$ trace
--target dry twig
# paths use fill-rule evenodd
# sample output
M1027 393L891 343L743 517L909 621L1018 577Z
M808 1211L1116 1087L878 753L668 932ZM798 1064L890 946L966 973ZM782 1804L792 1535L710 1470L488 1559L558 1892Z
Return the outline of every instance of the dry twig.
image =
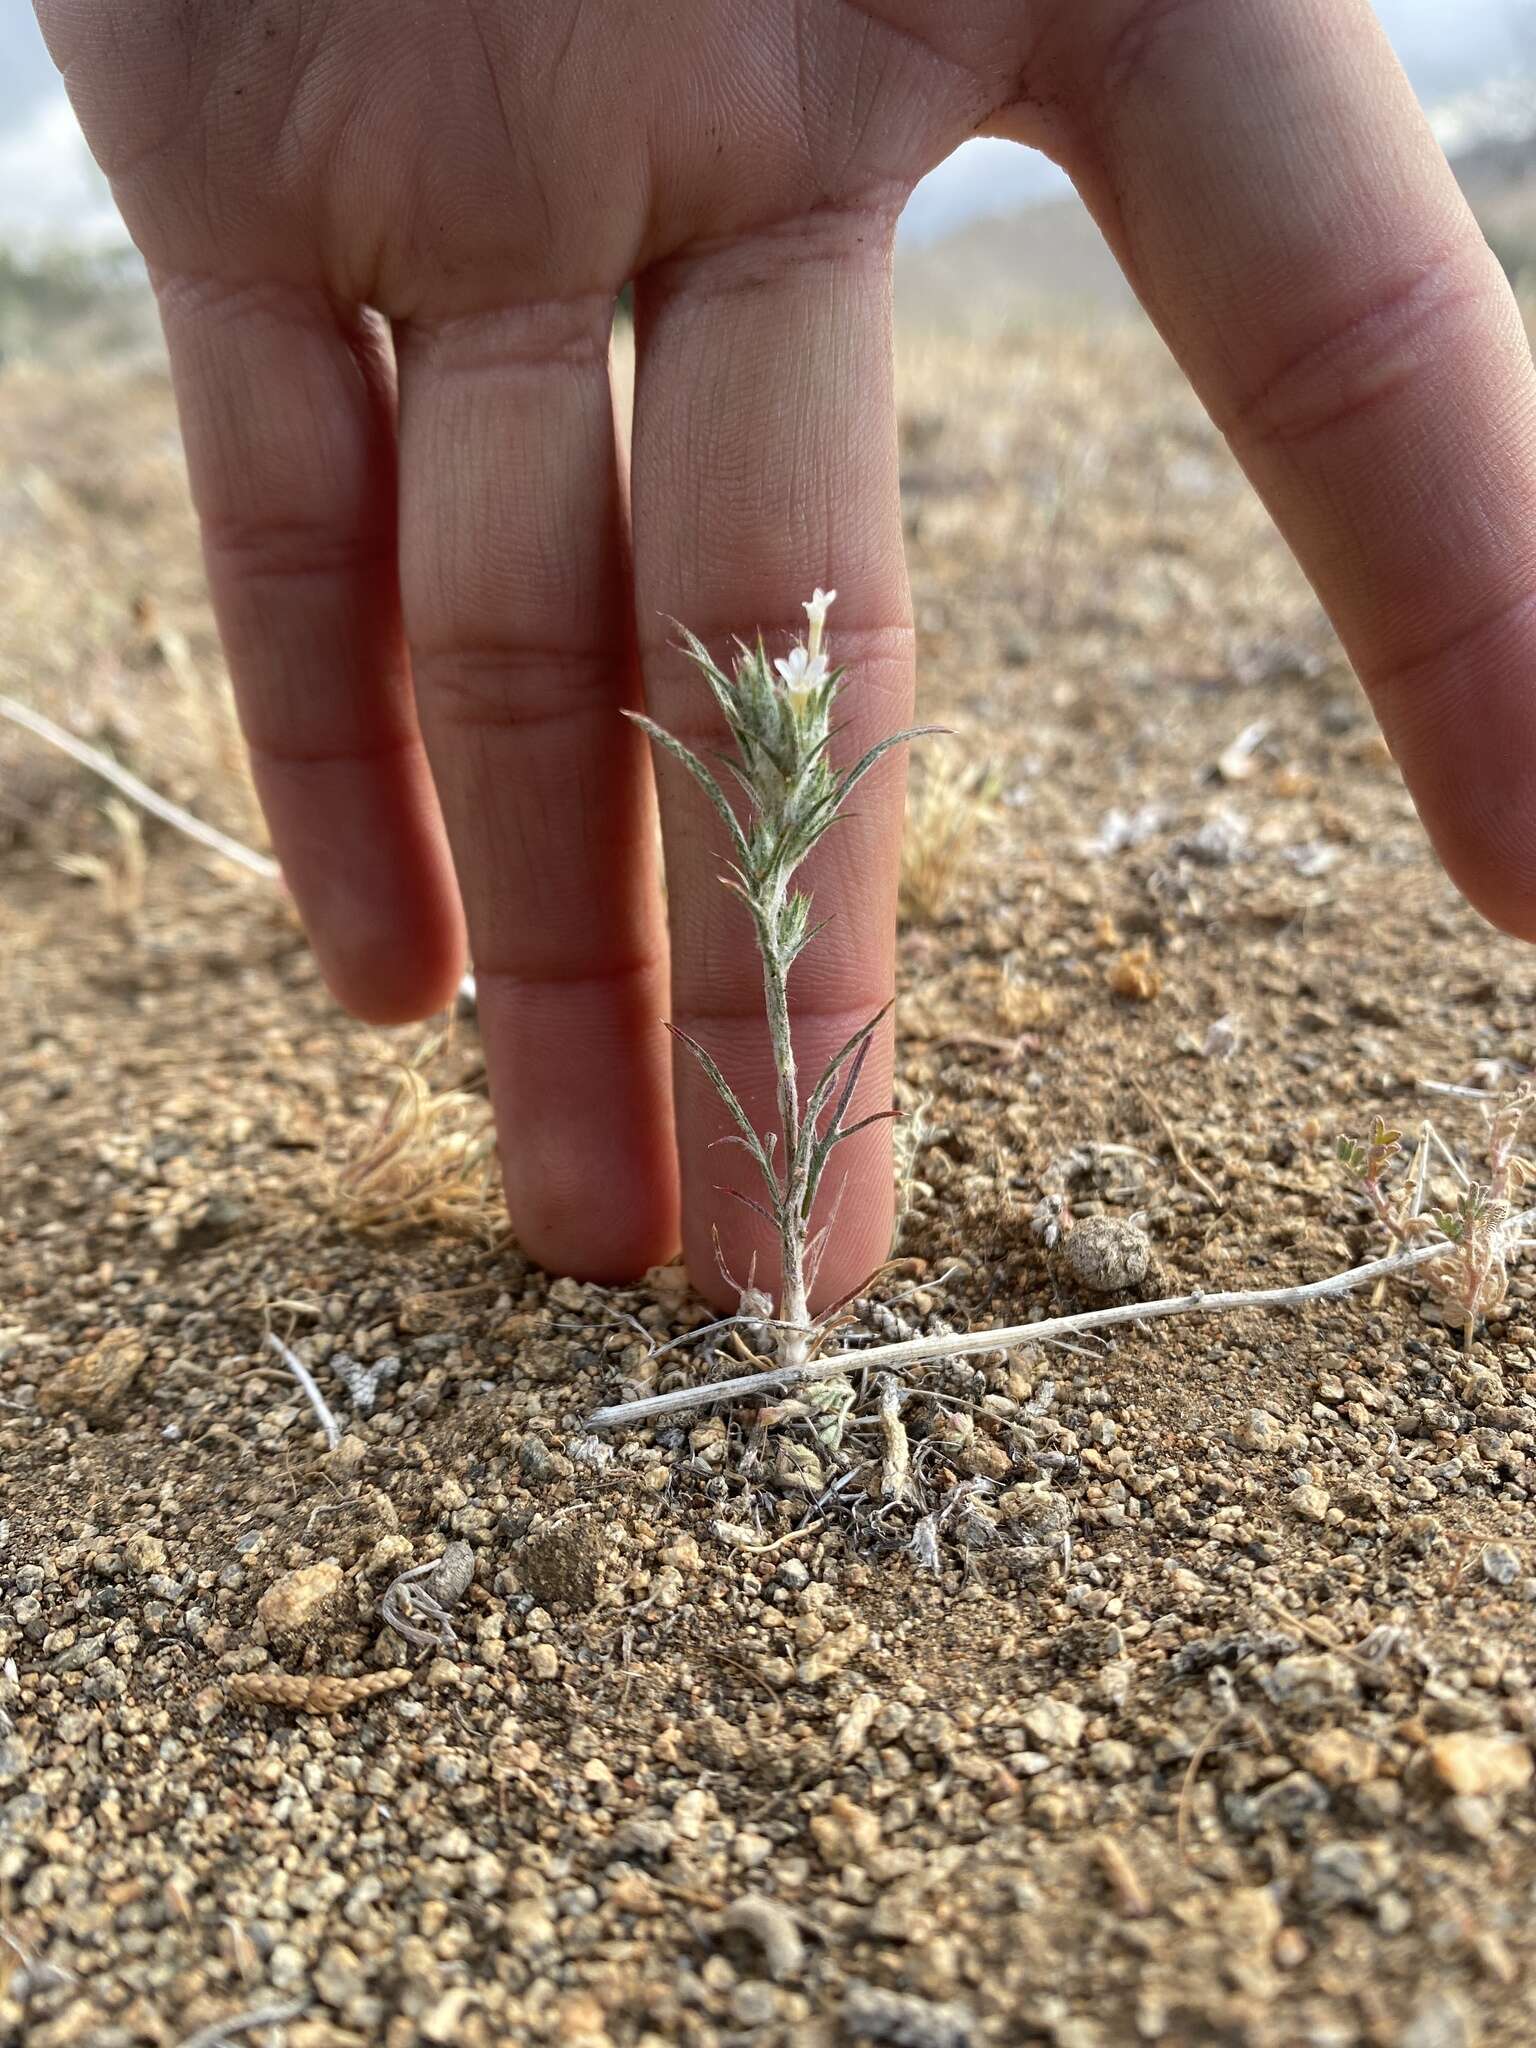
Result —
M163 796L102 751L76 738L44 715L6 695L0 694L0 715L69 756L163 822L237 866L270 882L281 878L277 861L250 849Z
M1296 1308L1315 1300L1344 1295L1381 1278L1444 1256L1444 1243L1417 1247L1310 1283L1284 1288L1212 1293L1201 1291L1139 1303L1129 1303L1015 1326L913 1339L852 1354L861 1371L891 1371L915 1363L1037 1344L1080 1332L1182 1314L1222 1314L1245 1309ZM599 1409L588 1418L587 1428L595 1430L624 1426L660 1415L736 1401L749 1396L843 1375L850 1366L849 1354L815 1357L799 1365L783 1367ZM1520 1227L1536 1227L1535 1208L1513 1219Z
M341 1442L342 1431L309 1370L295 1352L273 1333L268 1331L267 1343L305 1393L325 1436L328 1450L334 1451Z
M80 740L40 712L0 692L0 715L51 745L105 781L144 810L233 865L272 883L282 879L278 861L250 848L171 801L104 752ZM473 1006L477 995L473 973L464 974L457 993L466 1004Z

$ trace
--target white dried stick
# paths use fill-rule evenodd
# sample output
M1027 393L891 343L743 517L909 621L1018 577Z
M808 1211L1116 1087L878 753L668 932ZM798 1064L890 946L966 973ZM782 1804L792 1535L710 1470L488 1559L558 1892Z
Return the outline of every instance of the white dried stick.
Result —
M923 1338L852 1352L817 1357L804 1363L678 1390L596 1410L585 1425L592 1430L621 1427L658 1416L718 1404L856 1371L892 1371L916 1363L1050 1341L1076 1333L1181 1314L1220 1314L1247 1309L1299 1307L1310 1301L1338 1296L1444 1255L1452 1247L1443 1240L1386 1257L1313 1282L1292 1287L1215 1293L1196 1290L1184 1295L1131 1303L1020 1325ZM1511 1230L1536 1225L1536 1208L1511 1219Z

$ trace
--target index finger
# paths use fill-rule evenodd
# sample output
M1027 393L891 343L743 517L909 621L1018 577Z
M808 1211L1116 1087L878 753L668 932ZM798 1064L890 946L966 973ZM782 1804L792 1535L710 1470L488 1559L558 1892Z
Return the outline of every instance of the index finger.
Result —
M1287 537L1339 631L1446 867L1477 908L1507 929L1536 939L1536 377L1514 302L1366 0L1136 2L1112 8L1072 88L1085 120L1071 170L1142 298Z

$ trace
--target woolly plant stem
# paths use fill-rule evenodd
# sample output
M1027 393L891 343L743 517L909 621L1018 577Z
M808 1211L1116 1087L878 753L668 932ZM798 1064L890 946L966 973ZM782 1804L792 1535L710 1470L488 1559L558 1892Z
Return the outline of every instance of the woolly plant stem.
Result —
M763 948L763 973L765 1005L777 1075L778 1104L784 1150L784 1189L778 1219L781 1259L781 1320L791 1328L784 1362L801 1364L807 1355L810 1327L805 1261L805 1230L803 1217L804 1171L797 1069L790 1022L786 971L774 944ZM774 903L772 923L777 923L778 905Z

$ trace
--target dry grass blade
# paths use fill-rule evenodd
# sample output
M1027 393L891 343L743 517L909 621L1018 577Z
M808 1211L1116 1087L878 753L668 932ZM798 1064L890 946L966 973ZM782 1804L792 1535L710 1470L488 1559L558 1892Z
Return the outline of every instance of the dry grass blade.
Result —
M959 880L975 852L981 832L998 804L998 783L995 771L988 764L962 764L947 750L928 756L921 769L914 771L901 856L899 903L902 917L911 922L934 922L946 913Z
M277 880L280 872L276 861L247 847L173 803L99 749L82 742L47 717L9 696L0 695L0 717L21 726L108 782L130 801L231 863L266 880Z
M493 1243L505 1227L500 1203L493 1128L488 1104L480 1097L455 1087L437 1088L428 1076L446 1044L441 1034L429 1040L411 1061L394 1065L391 1096L377 1122L360 1136L349 1158L325 1169L323 1188L327 1207L344 1227L359 1234L391 1236L429 1228Z
M114 835L113 856L89 854L63 854L56 863L66 874L101 887L109 916L130 920L143 906L147 861L140 814L117 796L109 796L102 805L102 812Z
M183 2040L179 2048L223 2048L241 2035L247 2035L262 2029L277 2030L306 2012L310 2002L308 1998L301 1997L256 2007L213 2023Z

